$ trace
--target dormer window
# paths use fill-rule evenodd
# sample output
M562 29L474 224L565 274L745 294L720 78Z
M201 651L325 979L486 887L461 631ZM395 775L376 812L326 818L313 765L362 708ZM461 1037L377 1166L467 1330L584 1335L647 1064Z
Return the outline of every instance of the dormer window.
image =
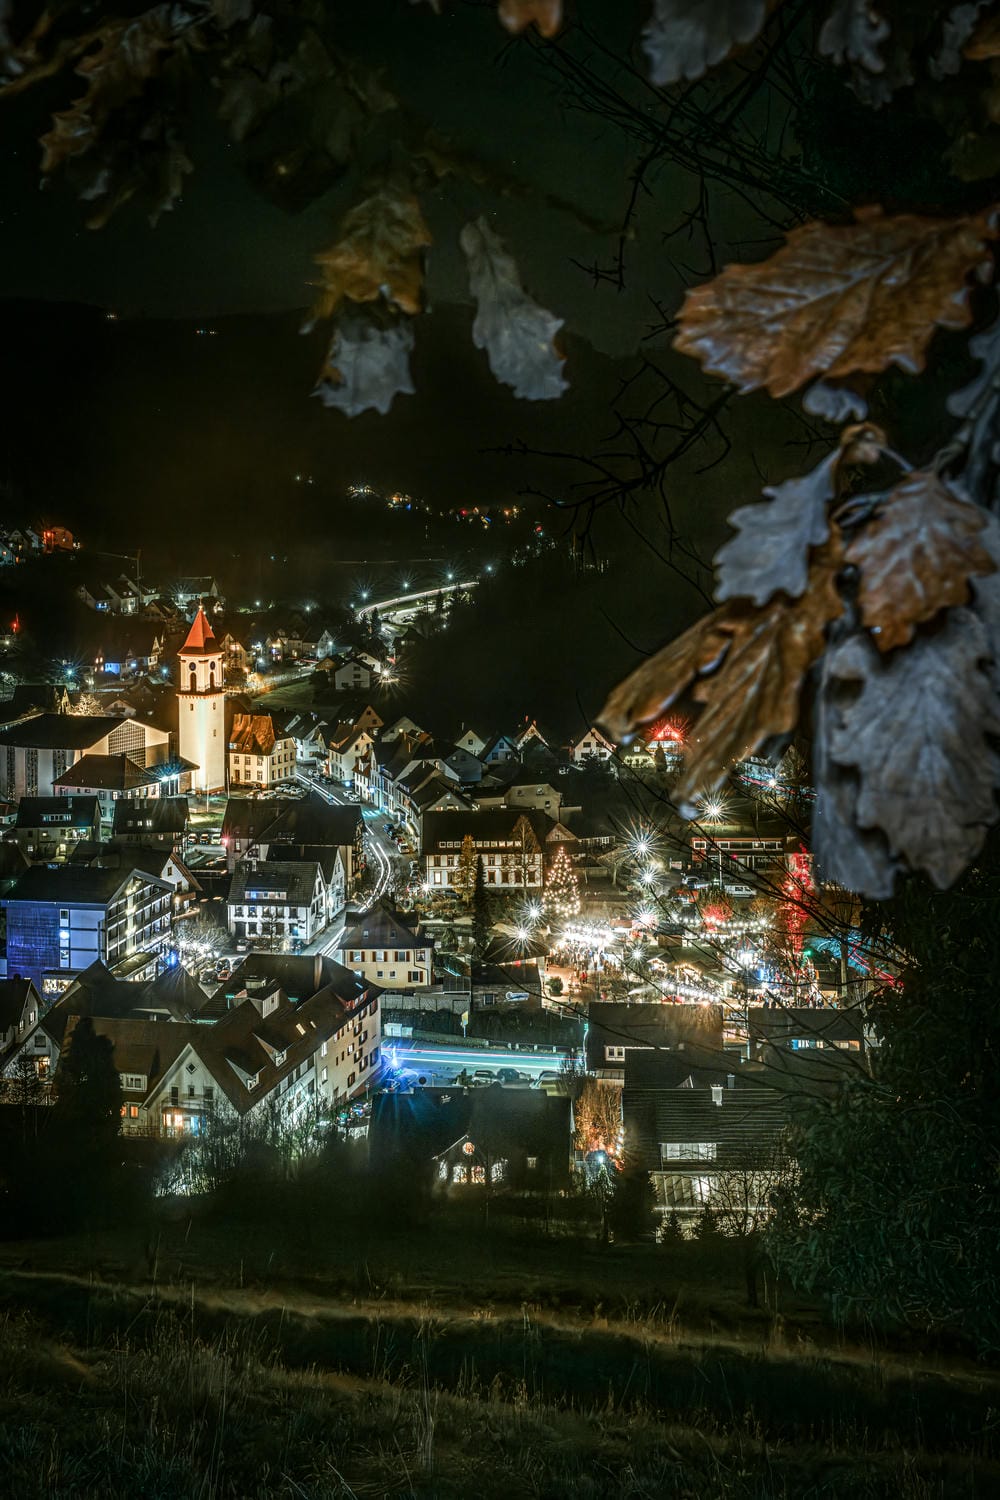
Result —
M256 1088L259 1076L259 1075L247 1076L246 1083L246 1087L249 1092Z

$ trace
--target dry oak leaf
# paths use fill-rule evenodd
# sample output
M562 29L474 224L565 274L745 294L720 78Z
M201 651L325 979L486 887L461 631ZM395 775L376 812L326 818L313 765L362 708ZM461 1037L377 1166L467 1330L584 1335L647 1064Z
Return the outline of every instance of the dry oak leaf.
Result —
M653 14L643 30L643 49L649 59L651 81L658 86L673 84L681 79L697 79L740 47L751 43L760 33L777 0L654 0Z
M349 418L373 409L381 415L387 414L396 395L415 393L408 362L414 341L412 326L407 322L384 324L361 309L351 307L337 320L327 357L315 393L327 407L342 410Z
M988 827L996 821L995 789L1000 782L1000 760L991 742L1000 735L1000 713L992 683L982 667L990 652L982 622L967 608L948 612L940 629L920 633L907 649L883 658L865 635L853 635L829 653L827 663L830 677L862 686L859 694L840 708L827 748L834 763L857 768L861 782L855 812L859 828L883 830L892 855L904 858L911 869L925 871L940 890L950 885L981 849Z
M825 541L829 533L827 506L837 493L839 468L843 465L876 463L886 442L885 433L872 423L848 425L840 434L839 445L810 472L763 490L768 503L740 507L728 517L738 534L722 546L714 560L719 574L718 601L742 597L762 606L779 590L793 598L801 597L807 586L812 549Z
M356 205L344 216L338 241L328 250L315 257L323 276L320 292L312 313L312 321L332 315L345 297L357 302L372 302L382 296L408 315L421 312L423 281L422 249L433 242L416 197L386 187Z
M981 20L963 49L963 54L966 59L976 61L985 61L1000 56L1000 15L988 15Z
M987 242L992 233L990 211L945 221L909 214L885 218L879 209L868 209L846 227L813 222L791 231L784 246L762 264L728 266L715 279L687 293L675 347L699 359L705 370L729 380L744 393L764 386L775 397L787 395L817 375L840 378L856 371L879 371L894 363L912 373L923 369L925 349L936 326L959 328L970 322L966 277L975 269L983 276Z
M562 0L500 0L498 7L498 18L507 31L516 35L533 23L543 37L552 38L557 34L562 23Z
M801 597L807 585L810 549L824 542L830 532L826 507L835 494L836 471L842 455L838 449L827 455L814 470L763 490L767 503L742 506L727 518L738 533L723 545L714 559L719 579L715 597L720 601L743 597L761 606L780 590L793 598Z
M838 65L847 62L855 63L876 74L884 72L885 64L877 48L890 34L890 25L877 14L867 0L838 0L822 27L818 41L818 50L822 56L831 56Z
M537 400L558 399L568 386L563 371L563 356L554 341L563 321L533 301L521 285L519 269L483 216L463 226L459 242L467 263L471 291L477 304L473 327L474 346L486 350L491 371L497 380L511 387L518 399Z
M917 626L934 618L943 608L968 602L970 577L996 572L996 564L979 535L986 523L986 513L956 493L931 471L909 473L878 505L872 517L846 547L846 560L859 569L858 603L862 623L873 632L882 653L911 642Z
M844 609L835 585L840 558L833 539L814 554L807 591L800 601L777 596L760 610L741 600L722 606L649 660L613 691L600 714L600 722L617 741L626 741L638 725L657 717L693 684L692 696L705 706L689 737L689 752L683 776L673 795L686 813L697 797L717 788L733 763L756 751L766 740L791 732L798 720L800 689L807 670L824 649L826 627Z
M161 4L130 20L114 20L101 27L91 38L91 44L74 71L87 82L87 90L65 110L52 113L52 128L39 139L42 150L41 171L47 175L70 158L82 155L96 144L111 114L131 99L141 95L148 81L158 75L178 43L181 27L168 4Z

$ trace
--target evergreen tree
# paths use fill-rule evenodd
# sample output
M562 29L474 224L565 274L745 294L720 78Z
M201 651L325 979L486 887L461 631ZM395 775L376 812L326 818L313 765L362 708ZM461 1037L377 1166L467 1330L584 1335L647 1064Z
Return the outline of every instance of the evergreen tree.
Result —
M470 905L477 883L480 861L476 852L474 840L471 834L465 834L458 859L458 864L452 876L452 884L457 893L461 896L465 905Z
M720 1232L716 1216L709 1204L706 1202L698 1218L695 1230L695 1237L700 1243L705 1244L713 1242L718 1238Z
M1000 888L1000 837L994 834L972 870L950 891L937 891L925 880L909 880L895 899L872 910L869 926L880 923L879 947L891 941L901 958L900 982L889 984L868 1004L868 1018L882 1044L848 1076L836 1098L814 1100L796 1136L797 1179L784 1191L770 1248L797 1285L826 1296L838 1314L857 1317L877 1326L952 1330L994 1353L1000 1348L1000 1024L994 998L1000 955L1000 924L995 920Z
M578 880L565 847L561 846L554 857L548 873L545 890L545 903L552 919L566 921L580 912L580 902Z
M608 1219L616 1239L641 1240L650 1237L653 1227L654 1196L649 1174L640 1164L629 1162L616 1178L614 1193L608 1207Z
M668 1246L679 1245L685 1241L685 1236L678 1213L675 1208L665 1220L661 1232L661 1243Z
M91 1018L80 1018L61 1057L56 1074L56 1101L46 1138L50 1167L59 1183L57 1217L60 1227L68 1228L83 1221L105 1218L129 1187L121 1170L121 1150L118 1140L121 1125L122 1093L110 1039L95 1033Z
M23 1054L18 1057L11 1076L4 1082L3 1101L13 1106L19 1111L22 1144L26 1143L29 1137L38 1134L38 1113L43 1104L44 1087L33 1057Z
M56 1117L67 1132L78 1137L81 1145L100 1152L112 1147L120 1131L122 1094L119 1076L114 1064L111 1039L95 1034L92 1020L86 1016L79 1019L72 1033L69 1045L60 1060L57 1074Z

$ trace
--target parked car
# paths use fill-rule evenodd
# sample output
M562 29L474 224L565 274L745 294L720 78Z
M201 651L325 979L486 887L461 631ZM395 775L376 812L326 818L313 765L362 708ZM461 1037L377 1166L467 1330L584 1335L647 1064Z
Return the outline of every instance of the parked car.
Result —
M556 1070L544 1070L537 1075L533 1082L533 1087L538 1088L544 1087L547 1084L559 1082L560 1076Z
M511 1083L523 1081L524 1075L517 1069L510 1067L502 1067L497 1070L497 1075L502 1083Z
M496 1081L492 1071L484 1069L477 1069L471 1074L470 1083L474 1086L480 1086L491 1085Z

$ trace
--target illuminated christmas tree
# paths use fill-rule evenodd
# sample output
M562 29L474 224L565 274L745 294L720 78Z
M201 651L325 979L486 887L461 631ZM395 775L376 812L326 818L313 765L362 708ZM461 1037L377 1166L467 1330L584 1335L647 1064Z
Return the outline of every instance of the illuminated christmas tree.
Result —
M566 920L578 914L580 909L580 901L577 877L565 847L560 847L549 868L545 890L545 905L550 916L555 919Z

